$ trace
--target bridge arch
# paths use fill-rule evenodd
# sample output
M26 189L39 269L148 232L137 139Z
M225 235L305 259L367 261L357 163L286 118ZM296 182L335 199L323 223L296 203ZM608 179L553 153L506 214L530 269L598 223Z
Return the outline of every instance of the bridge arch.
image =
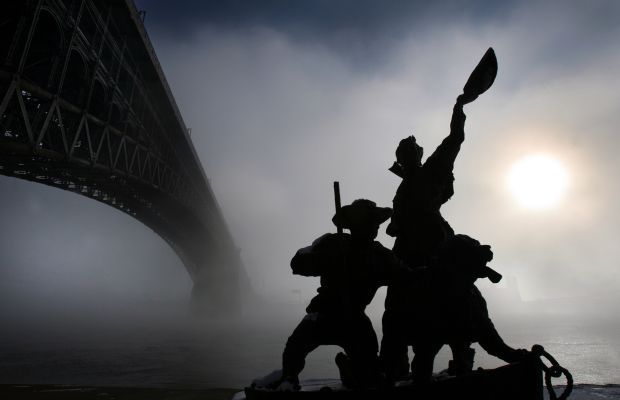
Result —
M89 101L88 109L89 113L96 117L102 121L107 120L108 112L108 89L103 80L97 77L93 81Z
M28 28L16 29L11 39L11 48L17 48L14 63L0 66L0 174L42 183L77 193L121 210L149 227L169 243L182 260L194 282L196 291L212 301L229 307L238 301L240 291L234 294L217 292L220 286L230 287L234 281L243 292L250 292L250 286L242 267L238 252L153 49L140 17L131 0L81 0L79 4L53 0L28 0L22 13L10 14Z
M87 99L89 78L89 71L84 56L81 51L72 48L66 64L64 78L62 83L62 87L60 91L60 96L65 100L80 109L84 108Z
M16 49L23 50L23 45L27 35L23 34L23 28L19 26L24 22L25 18L26 4L22 1L13 1L11 2L4 2L3 7L3 12L0 16L0 37L4 39L0 41L0 64L8 65L12 65L12 59ZM5 39L15 37L17 44Z
M111 104L111 109L110 113L109 124L116 129L122 132L125 130L126 112L126 108L121 104L117 102L113 101Z
M63 291L65 295L58 293L63 299L95 300L102 305L114 303L112 308L122 312L122 300L157 299L157 289L162 289L168 300L168 306L174 300L174 311L184 312L191 289L191 278L185 271L181 260L161 237L138 221L103 204L82 196L52 187L43 180L36 182L0 176L0 191L4 191L1 215L5 218L0 246L3 250L2 276L5 284L14 282L23 284L23 293L16 297L33 302L34 310L45 309L44 298L37 295L37 289L46 290L46 278L51 281L46 293ZM116 291L120 296L116 299L96 296L114 295ZM57 304L56 298L49 298L50 302ZM136 303L134 313L141 309ZM171 288L167 288L166 281L170 282ZM132 296L133 289L139 292ZM92 293L89 289L100 289Z
M58 72L61 63L62 53L65 43L64 33L56 16L50 12L46 8L42 8L34 22L35 26L34 32L28 45L21 72L23 76L39 87L53 90L54 86L58 84Z
M99 28L89 7L84 7L79 20L79 32L88 45L93 48L97 48L98 41L101 37L101 33Z

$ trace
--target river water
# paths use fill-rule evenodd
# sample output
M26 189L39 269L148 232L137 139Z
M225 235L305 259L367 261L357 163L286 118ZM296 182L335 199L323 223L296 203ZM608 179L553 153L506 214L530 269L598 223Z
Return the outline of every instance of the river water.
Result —
M264 315L276 316L271 318L248 317L234 321L195 320L185 316L172 319L121 321L110 315L100 315L92 319L77 320L73 319L63 320L56 324L45 324L40 321L16 322L2 328L2 339L0 343L0 383L96 385L103 386L193 387L200 388L226 387L243 388L254 378L263 375L279 367L281 353L286 339L303 315L303 308L293 307L296 312L278 312L275 306ZM519 317L498 319L494 322L506 342L515 347L530 348L534 344L540 344L570 371L578 384L600 385L620 383L620 335L613 324L596 324L573 319L553 320L546 318L531 319ZM338 376L333 360L339 349L334 346L324 346L311 354L301 378L329 378ZM501 361L492 358L477 348L476 365L488 368L502 365ZM435 370L443 369L447 364L449 353L444 348L436 360ZM374 325L380 335L380 316L373 315ZM61 318L50 315L51 320Z

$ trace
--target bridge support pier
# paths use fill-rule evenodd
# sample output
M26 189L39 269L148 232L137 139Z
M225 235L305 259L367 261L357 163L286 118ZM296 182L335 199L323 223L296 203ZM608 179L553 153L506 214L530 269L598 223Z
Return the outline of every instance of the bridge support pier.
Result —
M193 313L198 316L217 317L232 317L239 316L242 311L242 299L249 294L244 292L250 290L242 283L246 282L245 272L240 270L242 267L237 263L221 263L217 264L212 264L207 268L202 268L193 276L194 282L191 294L191 308Z

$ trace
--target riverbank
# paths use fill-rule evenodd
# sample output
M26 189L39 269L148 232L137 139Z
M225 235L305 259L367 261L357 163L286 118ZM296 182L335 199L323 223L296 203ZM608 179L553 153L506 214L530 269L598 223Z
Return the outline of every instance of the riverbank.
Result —
M17 385L1 384L0 389L0 398L8 400L90 400L94 399L107 400L218 400L231 400L240 389L223 388L211 389L190 389L111 387L93 387L62 385ZM570 400L595 400L620 399L620 385L615 384L603 385L577 384L574 388L572 393L569 397ZM557 387L555 391L561 394L563 387ZM546 391L544 398L548 398Z
M0 398L10 400L34 399L39 400L83 400L90 399L113 400L195 400L230 400L239 389L222 388L214 389L186 389L150 388L104 387L91 387L60 385L12 385L2 384L0 388Z

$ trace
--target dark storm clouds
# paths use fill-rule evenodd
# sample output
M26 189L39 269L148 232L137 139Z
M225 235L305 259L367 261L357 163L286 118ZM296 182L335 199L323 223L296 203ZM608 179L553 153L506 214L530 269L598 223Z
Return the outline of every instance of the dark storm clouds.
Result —
M513 6L513 2L494 3L482 1L451 1L439 2L392 0L387 1L355 0L329 1L325 0L295 1L272 0L258 1L200 1L170 2L161 0L140 0L136 2L138 8L146 11L149 24L157 29L183 37L206 24L210 24L223 29L242 29L253 26L268 26L294 36L312 37L316 40L325 41L344 32L350 32L352 36L363 38L370 43L385 36L393 36L397 33L406 34L414 28L424 27L455 19L459 20L483 23L493 20L497 22L508 15Z
M485 23L489 22L500 23L509 15L513 7L512 2L499 2L495 4L483 1L454 1L438 2L394 0L388 1L354 0L332 1L321 0L303 1L195 1L179 3L164 1L141 0L136 2L138 7L146 11L146 26L162 35L175 37L181 43L185 42L197 31L207 26L224 31L241 31L258 28L265 28L279 32L306 46L325 46L336 52L360 69L371 69L382 61L396 45L413 31L423 31L438 25L449 25L455 22Z
M529 1L508 1L496 2L481 0L451 0L438 2L394 0L382 1L364 0L360 1L350 0L331 1L323 0L297 1L272 0L256 1L193 1L173 2L162 0L138 0L135 5L146 12L146 25L150 32L175 38L180 43L186 42L193 34L207 26L220 31L238 31L261 27L277 31L300 43L328 46L361 68L367 68L374 65L413 33L420 33L419 41L426 41L425 32L448 30L465 26L471 29L485 29L505 26L519 14L529 14L526 29L544 32L544 36L559 34L540 55L541 59L556 60L559 66L568 66L597 57L616 41L611 32L617 31L617 5L611 1L581 2L567 3L559 0L543 2ZM564 22L570 25L560 26Z

